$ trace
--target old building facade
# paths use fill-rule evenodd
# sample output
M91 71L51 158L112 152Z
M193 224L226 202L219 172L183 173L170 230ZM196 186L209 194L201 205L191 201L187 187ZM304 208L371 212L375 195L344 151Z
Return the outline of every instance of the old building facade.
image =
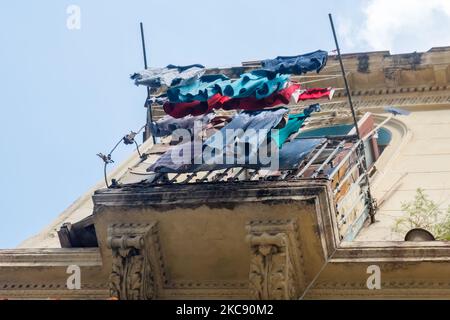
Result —
M140 147L148 156L143 160L136 154L115 169L108 178L118 181L114 188L106 188L100 183L80 198L43 232L24 242L20 248L0 251L0 297L4 298L131 299L257 299L450 298L450 244L446 242L404 242L403 236L392 232L393 216L401 215L400 203L413 197L416 188L424 188L433 197L444 199L441 206L446 206L450 196L449 176L450 104L450 48L433 48L429 52L395 55L385 51L343 55L364 141L360 143L349 135L336 140L328 137L297 172L285 172L275 178L243 170L196 175L168 176L163 180L144 171L168 147L163 144L153 145L150 139ZM338 90L333 100L322 103L323 111L312 118L307 128L311 131L339 125L352 125L352 119L344 91ZM389 140L379 153L364 156L372 159L366 176L370 181L372 195L377 201L376 224L370 224L371 207L376 205L367 201L367 187L364 172L354 173L360 169L360 144L372 145L382 129L389 133ZM314 80L316 86L343 88L336 58L330 56L330 62L320 75L303 76L299 80L306 84ZM80 267L81 288L67 288L68 266ZM368 288L367 283L372 265L381 271L381 289ZM407 117L395 117L385 112L385 106L401 107L413 113ZM344 145L349 150L332 165L332 174L324 175L323 170ZM251 68L259 62L243 63L243 68ZM325 149L330 152L319 161Z

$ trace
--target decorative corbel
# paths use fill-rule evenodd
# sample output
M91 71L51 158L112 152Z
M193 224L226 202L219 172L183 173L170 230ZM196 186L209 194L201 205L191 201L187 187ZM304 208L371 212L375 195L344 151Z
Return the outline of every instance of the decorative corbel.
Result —
M117 224L111 225L108 229L107 245L112 251L112 271L110 277L110 292L111 296L121 300L147 300L154 299L157 295L153 269L151 261L151 247L156 235L156 223L150 224Z
M258 300L285 300L298 299L300 296L304 287L303 262L297 237L297 229L295 223L289 220L289 221L252 222L247 225L247 240L251 248L251 261L249 279L250 285L249 285L252 297Z

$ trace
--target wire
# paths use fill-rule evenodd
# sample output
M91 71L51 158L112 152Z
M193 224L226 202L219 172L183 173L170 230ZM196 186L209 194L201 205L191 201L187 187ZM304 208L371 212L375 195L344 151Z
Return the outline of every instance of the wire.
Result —
M337 249L336 247L331 255L331 256L326 258L324 264L316 275L305 289L302 295L299 299L299 300L303 300L306 295L308 292L316 282L324 270L328 265L331 259L333 258L337 251Z
M104 162L104 177L106 186L109 188L109 184L107 178L107 173L106 169L107 169L108 162Z
M343 75L339 74L319 74L317 75L292 75L291 78L323 78L334 76L338 76L340 77Z
M142 160L143 156L140 151L139 148L139 146L137 142L135 141L137 140L134 140L135 146L136 144L136 149L140 158L141 158Z
M116 144L110 152L109 152L108 156L111 156L112 154L120 144L123 140L123 138L121 138Z
M142 132L142 131L146 126L147 125L143 125L137 132L136 134L138 134Z
M112 160L112 155L113 153L123 141L125 145L126 144L131 144L126 142L128 141L135 144L140 159L144 159L147 157L141 153L139 149L139 145L135 139L135 136L142 132L142 130L147 126L145 125L144 125L136 132L131 131L131 133L122 137L114 146L108 154L109 155L105 155L101 153L96 154L104 161L104 166L103 170L105 183L107 188L111 188L108 181L107 174L107 166L115 161Z
M326 78L322 78L314 80L306 81L302 82L304 81L299 81L300 84L314 83L317 82L329 80L340 78L343 76L341 75L338 75L334 76Z

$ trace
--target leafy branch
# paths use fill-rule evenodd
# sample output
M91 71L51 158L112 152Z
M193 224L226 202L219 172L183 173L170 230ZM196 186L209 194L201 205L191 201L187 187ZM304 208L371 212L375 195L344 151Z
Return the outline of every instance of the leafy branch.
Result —
M401 210L407 213L407 215L396 220L393 230L396 232L404 234L405 233L412 229L419 228L425 229L433 234L437 240L450 240L450 206L445 214L435 202L430 199L427 194L425 194L424 190L419 188L413 201L402 203Z

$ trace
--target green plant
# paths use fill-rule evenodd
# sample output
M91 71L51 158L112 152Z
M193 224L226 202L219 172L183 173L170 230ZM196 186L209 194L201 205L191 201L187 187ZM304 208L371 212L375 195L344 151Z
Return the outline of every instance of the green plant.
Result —
M422 228L432 233L437 240L450 240L450 206L445 214L434 201L430 200L427 194L423 190L418 188L414 200L410 202L402 203L401 208L407 215L396 220L393 230L399 233L405 233L414 228Z

